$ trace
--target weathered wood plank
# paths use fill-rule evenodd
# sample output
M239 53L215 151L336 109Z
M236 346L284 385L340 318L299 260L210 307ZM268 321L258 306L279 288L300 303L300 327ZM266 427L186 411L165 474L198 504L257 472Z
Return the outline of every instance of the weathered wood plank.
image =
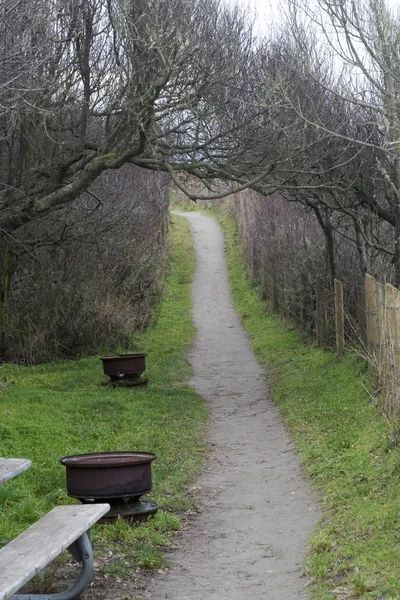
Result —
M360 335L362 344L365 350L368 348L367 322L366 305L366 300L365 277L360 275L357 281L357 297L358 301L357 306L358 319L360 328Z
M399 380L400 366L400 291L389 284L386 284L385 288L386 296L387 320L387 352L390 363L390 368L395 370L394 371L393 375L397 385Z
M336 341L337 355L342 356L344 352L344 309L343 292L343 288L342 284L339 280L335 279L334 281L335 303L335 314L336 336Z
M377 311L377 301L376 282L375 278L366 273L365 278L366 308L367 333L368 347L369 351L373 357L377 358L379 343L379 331Z
M378 351L377 353L379 369L381 373L385 370L384 364L386 364L387 358L387 318L386 295L386 286L376 281L376 294L377 316L377 331L378 335L377 342L377 347Z
M26 470L31 466L31 461L27 459L5 458L0 458L0 485L11 479Z
M110 506L106 504L96 504L94 505L79 505L59 506L55 508L0 550L0 600L6 600L30 580L75 541L105 514L109 511Z

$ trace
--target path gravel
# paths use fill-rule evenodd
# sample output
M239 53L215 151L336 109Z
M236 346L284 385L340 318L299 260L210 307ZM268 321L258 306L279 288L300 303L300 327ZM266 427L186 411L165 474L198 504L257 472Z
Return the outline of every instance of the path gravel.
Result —
M146 594L153 600L294 600L305 598L306 581L301 572L301 564L305 557L307 539L318 517L318 509L307 484L303 479L298 459L275 406L268 398L266 384L237 314L232 305L223 248L223 237L219 225L212 219L199 213L181 213L189 220L194 238L197 266L193 290L193 316L197 330L197 337L189 357L195 370L192 384L210 406L211 414L208 440L212 450L206 469L196 485L198 492L199 516L178 536L179 546L171 554L172 570L154 578Z

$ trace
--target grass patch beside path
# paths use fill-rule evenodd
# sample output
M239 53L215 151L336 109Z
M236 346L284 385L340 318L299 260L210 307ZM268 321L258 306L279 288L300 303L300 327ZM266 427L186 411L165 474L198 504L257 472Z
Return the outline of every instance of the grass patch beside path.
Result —
M369 376L365 363L351 355L338 359L332 352L320 350L304 342L298 332L291 330L278 318L272 314L268 305L260 300L256 288L249 282L241 257L240 240L233 221L226 213L205 211L215 216L223 225L231 286L235 305L250 336L253 349L265 370L270 386L270 392L284 417L291 435L299 451L305 472L319 492L324 513L322 521L312 539L306 569L305 582L311 581L307 588L310 598L321 600L360 598L380 600L400 599L400 450L390 446L388 426L375 405L370 402L362 382L367 385Z
M122 521L112 525L94 527L94 546L112 549L114 559L108 562L107 571L121 575L134 567L160 567L165 563L160 547L170 545L174 531L180 527L179 512L191 508L191 503L184 488L201 469L205 450L204 434L208 411L201 399L187 384L192 372L186 356L195 332L191 317L191 284L195 266L195 261L188 222L180 217L174 217L172 254L170 270L155 324L129 350L144 350L148 353L146 375L149 379L149 386L126 389L103 388L99 383L105 379L99 357L91 357L75 362L60 362L32 367L7 366L0 369L1 377L8 378L0 391L0 456L30 458L33 463L31 469L0 487L0 545L11 539L55 505L75 502L67 496L65 486L65 468L57 462L62 455L98 451L121 450L154 451L159 456L153 464L153 490L150 497L163 508L149 524L131 527Z

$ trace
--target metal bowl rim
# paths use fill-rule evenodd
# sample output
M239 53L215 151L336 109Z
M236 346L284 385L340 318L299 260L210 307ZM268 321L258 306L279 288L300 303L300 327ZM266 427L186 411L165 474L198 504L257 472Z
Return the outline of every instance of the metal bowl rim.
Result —
M129 467L141 464L150 463L154 461L158 456L154 453L150 452L130 451L115 451L111 452L97 452L80 454L65 456L60 459L60 463L69 468L118 468ZM85 458L93 459L97 457L100 459L109 457L110 458L115 457L115 463L110 460L106 463L96 462L92 462L92 460L85 462ZM126 460L122 462L118 462L118 457L127 457L132 456L132 461Z
M143 358L147 356L147 354L145 353L129 353L131 354L125 353L127 354L122 354L109 356L105 356L98 358L103 361L106 360L122 360L132 358Z

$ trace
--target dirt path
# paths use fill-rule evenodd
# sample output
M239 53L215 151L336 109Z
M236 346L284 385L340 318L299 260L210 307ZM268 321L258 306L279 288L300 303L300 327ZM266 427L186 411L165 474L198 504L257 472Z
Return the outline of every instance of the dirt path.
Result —
M307 539L319 513L302 477L298 460L276 409L266 396L266 385L238 316L232 307L220 227L214 220L198 213L182 213L190 221L197 255L197 268L193 291L194 306L193 315L197 330L197 338L190 355L194 370L193 385L209 404L211 409L209 436L212 452L206 469L198 482L200 514L179 538L179 548L171 553L172 571L154 579L147 593L152 600L293 600L304 598L304 579L299 568L304 558Z

